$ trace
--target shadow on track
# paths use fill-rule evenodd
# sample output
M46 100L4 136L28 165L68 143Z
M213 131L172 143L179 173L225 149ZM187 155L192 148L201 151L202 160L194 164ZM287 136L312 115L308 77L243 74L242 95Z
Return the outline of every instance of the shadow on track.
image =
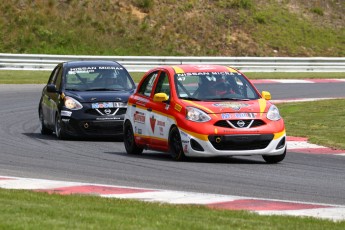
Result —
M141 154L139 155L130 155L125 153L127 157L131 158L146 159L158 161L169 161L177 163L175 164L194 163L206 163L227 164L266 164L263 160L253 159L256 156L251 156L252 158L246 158L238 156L234 157L209 157L205 158L201 157L189 157L185 160L180 162L176 162L172 159L168 153L151 151L150 152ZM110 154L121 155L123 157L124 153L115 152L105 152L103 153ZM260 158L261 159L261 155Z

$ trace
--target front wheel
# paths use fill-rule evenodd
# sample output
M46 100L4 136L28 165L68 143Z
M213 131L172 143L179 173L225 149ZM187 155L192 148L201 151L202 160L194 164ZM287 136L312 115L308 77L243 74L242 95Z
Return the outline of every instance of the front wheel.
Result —
M44 123L44 118L42 109L40 107L39 111L39 115L40 127L40 131L42 135L47 135L52 134L52 130L48 129Z
M63 140L67 139L68 136L67 135L65 132L64 127L62 125L61 117L57 112L55 119L55 134L58 139Z
M169 136L169 151L172 158L176 161L182 161L186 159L183 149L181 140L180 133L177 127L173 127L170 131Z
M283 154L279 155L275 155L271 156L269 155L264 155L262 156L264 160L268 163L273 164L281 162L284 158L285 158L287 149L285 147L285 150Z
M126 121L124 125L124 143L127 154L131 154L132 155L137 154L135 155L142 154L143 150L143 148L138 147L135 142L135 139L133 129L131 123L128 121Z

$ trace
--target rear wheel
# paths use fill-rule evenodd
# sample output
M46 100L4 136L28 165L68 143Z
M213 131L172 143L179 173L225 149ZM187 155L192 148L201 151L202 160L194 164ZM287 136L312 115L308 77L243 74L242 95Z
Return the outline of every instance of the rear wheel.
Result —
M55 133L57 138L61 140L64 140L68 138L68 137L65 131L63 126L62 125L61 117L59 113L57 113L55 119Z
M185 155L183 150L182 143L179 131L177 127L175 126L170 130L169 137L169 151L172 158L177 161L182 161L186 159Z
M133 129L131 123L128 121L126 121L124 125L124 143L127 154L132 154L130 155L137 154L135 155L142 154L143 150L143 148L138 147L135 142L135 139Z
M41 108L39 110L40 129L40 131L42 135L47 135L52 134L52 130L49 129L45 126L44 121L43 112Z
M269 155L264 155L262 156L264 160L268 163L273 164L281 162L284 158L285 158L287 149L285 147L285 150L283 154L279 155L275 155L271 156Z

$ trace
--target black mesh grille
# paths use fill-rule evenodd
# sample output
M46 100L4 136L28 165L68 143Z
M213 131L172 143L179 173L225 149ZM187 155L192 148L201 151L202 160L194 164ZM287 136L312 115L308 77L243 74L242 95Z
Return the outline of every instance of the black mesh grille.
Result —
M263 149L267 147L275 135L271 134L259 135L252 134L254 135L226 135L222 136L212 135L209 136L209 140L215 149L219 150L250 150Z
M105 122L101 121L85 122L81 122L80 125L81 128L85 133L90 134L118 134L123 132L123 121L121 120L122 121ZM87 126L85 126L85 123L87 123Z

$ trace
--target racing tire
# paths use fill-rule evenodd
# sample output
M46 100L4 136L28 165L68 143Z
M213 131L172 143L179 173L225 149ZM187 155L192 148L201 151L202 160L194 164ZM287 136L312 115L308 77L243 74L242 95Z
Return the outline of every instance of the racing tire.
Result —
M179 129L175 126L171 128L169 135L169 152L172 158L176 161L181 161L186 160L186 157L183 150L182 143L179 130L177 130Z
M262 155L263 159L267 162L265 163L274 164L281 162L284 159L286 155L287 150L285 147L285 150L283 154L279 155L272 155L274 156L266 155Z
M62 140L66 140L68 137L68 136L65 131L63 125L62 127L62 122L61 117L57 112L55 119L55 134L58 139Z
M42 110L40 107L39 112L40 127L40 131L42 135L48 135L52 134L53 131L47 128L44 123L44 119Z
M126 121L124 125L124 143L127 154L133 155L137 155L142 154L143 150L143 148L138 147L135 142L135 139L133 129L131 123L128 121Z

